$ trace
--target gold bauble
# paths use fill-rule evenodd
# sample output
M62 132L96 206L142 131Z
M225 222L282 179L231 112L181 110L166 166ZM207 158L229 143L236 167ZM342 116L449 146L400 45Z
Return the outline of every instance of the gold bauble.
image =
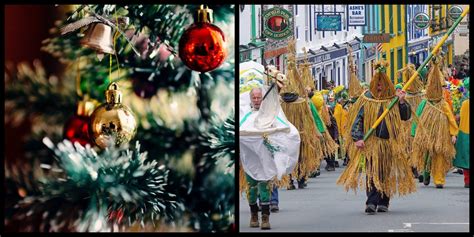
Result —
M122 95L116 83L111 83L105 93L106 98L106 102L94 110L91 116L89 129L89 133L93 142L102 149L115 145L119 146L127 143L136 135L137 125L136 119L132 111L126 106L122 104Z

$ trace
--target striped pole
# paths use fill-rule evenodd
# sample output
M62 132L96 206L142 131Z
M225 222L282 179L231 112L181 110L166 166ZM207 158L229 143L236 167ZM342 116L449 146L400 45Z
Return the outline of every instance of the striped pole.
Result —
M430 53L423 63L411 77L401 90L406 90L419 74L433 56L435 54L438 52L440 48L458 25L459 25L460 21L466 16L469 11L469 6L467 6L464 10L461 15L454 23L449 29L448 31L438 43ZM375 129L378 126L388 113L391 108L397 103L399 98L396 96L391 102L374 124L368 131L365 135L363 139L365 141L368 139Z

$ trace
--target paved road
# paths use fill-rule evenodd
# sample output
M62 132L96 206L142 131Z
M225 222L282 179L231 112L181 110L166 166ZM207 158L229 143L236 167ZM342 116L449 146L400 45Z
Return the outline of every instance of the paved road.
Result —
M428 186L418 183L418 189L416 193L401 197L396 197L391 200L389 212L370 215L364 214L366 196L364 192L345 192L343 187L335 184L344 167L341 167L332 172L322 170L320 176L309 180L307 188L293 190L279 189L280 213L271 213L270 218L272 229L265 231L280 232L469 232L469 189L464 188L463 175L448 172L445 189L436 189L432 183ZM249 228L250 211L247 200L241 196L240 201L240 215L239 220L241 232L261 232L260 228Z

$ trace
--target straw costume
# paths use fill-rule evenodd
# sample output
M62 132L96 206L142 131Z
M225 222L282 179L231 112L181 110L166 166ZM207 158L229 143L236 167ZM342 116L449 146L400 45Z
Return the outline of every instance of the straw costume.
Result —
M425 185L429 185L429 175L432 174L437 188L443 188L446 174L452 166L452 161L456 152L454 145L452 142L452 136L456 136L458 131L458 127L452 112L443 96L443 89L441 83L443 76L439 66L440 58L435 56L432 61L430 69L428 73L428 81L426 89L426 99L423 100L418 107L416 113L419 118L419 123L413 122L412 136L414 136L412 161L414 166L420 171L426 171L423 175Z
M410 107L408 103L396 103L379 125L375 129L374 134L367 139L363 148L356 147L356 142L361 140L389 104L395 95L395 88L385 71L388 64L383 61L375 65L376 72L370 83L370 88L361 95L353 105L349 112L348 124L350 124L350 131L345 134L346 142L346 148L351 159L347 167L338 179L337 184L344 186L346 191L350 189L356 191L358 187L365 188L368 195L366 211L369 215L375 213L375 208L379 206L378 211L388 211L389 199L396 194L403 195L416 191L415 181L412 177L409 164L402 154L404 150L403 144L405 144L401 135L401 121L410 118ZM382 86L382 90L377 90L378 83Z
M311 115L314 122L318 131L322 137L316 140L320 143L320 149L322 153L322 157L327 157L335 154L338 146L334 140L328 132L328 126L332 125L329 113L327 107L324 103L324 99L320 92L316 92L309 95L312 100L308 100L308 104L311 110ZM303 50L305 53L305 62L300 65L302 76L303 85L311 91L311 92L315 92L315 84L311 74L310 69L311 65L308 61L307 53L304 47Z
M310 173L318 167L323 156L320 143L319 143L318 139L321 135L317 129L309 107L307 95L304 91L302 80L296 66L295 51L295 40L290 40L288 48L289 48L288 64L286 77L288 81L288 85L280 91L281 99L281 106L288 119L297 129L300 133L301 141L299 161L291 175L292 177L296 177L299 182L300 187L304 188L304 180L306 180Z
M424 85L421 79L420 75L418 75L406 90L407 93L405 99L410 105L411 108L413 108L412 115L410 119L406 121L402 121L402 135L404 138L405 143L404 146L406 148L404 153L407 159L410 159L410 155L412 152L413 137L411 135L411 130L412 122L418 118L414 114L415 110L424 98L425 96ZM402 76L403 80L403 84L406 84L408 81L416 71L415 64L409 64L404 68L398 71ZM416 179L418 175L416 168L412 167L413 173Z
M348 117L350 109L353 104L364 91L364 89L361 85L360 81L357 76L355 66L353 62L352 53L352 48L348 47L349 56L348 59L348 65L350 74L349 77L348 100L344 104L344 106L336 106L334 113L335 118L338 124L340 139L339 138L341 154L344 159L343 165L347 165L349 160L349 156L345 147L346 142L344 134L346 134L350 129L348 122Z

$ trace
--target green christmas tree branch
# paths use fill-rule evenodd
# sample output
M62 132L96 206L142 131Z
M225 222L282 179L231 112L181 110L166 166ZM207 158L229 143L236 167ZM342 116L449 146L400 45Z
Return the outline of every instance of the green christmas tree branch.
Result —
M107 149L99 155L89 145L83 147L77 143L73 145L67 139L55 146L49 139L45 138L44 142L55 154L59 168L64 175L55 179L47 179L40 185L41 195L34 197L27 197L19 202L18 207L28 208L32 212L36 209L48 212L39 214L52 218L43 220L44 223L50 223L55 218L54 211L40 207L40 205L48 205L52 200L68 203L83 210L77 217L76 231L95 231L108 230L113 221L118 222L122 225L131 225L136 222L142 223L149 222L157 222L162 219L169 222L174 220L175 214L183 211L183 205L176 201L176 195L167 189L169 170L155 161L145 163L147 153L140 153L140 146L138 142L133 151L126 149ZM124 213L125 217L123 221L113 219L109 222L111 211L119 211ZM48 164L43 164L42 168L49 169ZM99 226L96 222L105 221ZM52 230L60 227L51 226Z

